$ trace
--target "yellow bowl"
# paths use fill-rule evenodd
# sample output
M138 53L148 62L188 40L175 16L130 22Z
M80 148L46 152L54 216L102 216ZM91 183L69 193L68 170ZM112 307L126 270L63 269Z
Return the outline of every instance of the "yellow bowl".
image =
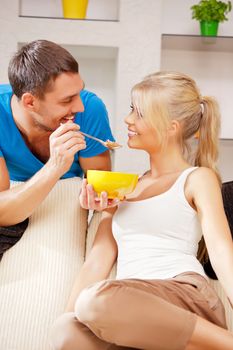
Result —
M108 193L108 198L112 199L114 198L118 198L121 200L128 194L132 192L135 188L138 181L138 174L133 174L118 172L105 171L97 170L87 170L87 180L90 185L91 183L93 187L98 196L104 191Z

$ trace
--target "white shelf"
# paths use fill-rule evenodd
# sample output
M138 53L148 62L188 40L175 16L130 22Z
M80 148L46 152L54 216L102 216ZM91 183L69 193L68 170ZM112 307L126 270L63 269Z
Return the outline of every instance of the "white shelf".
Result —
M59 19L63 18L62 4L62 0L39 0L41 1L33 0L21 0L19 3L19 16L24 17L53 18L53 19L57 18ZM119 0L89 0L87 10L86 19L83 20L115 21L118 21L119 11ZM72 19L78 21L79 19ZM69 19L63 19L66 20L71 20Z
M199 51L218 52L233 52L233 37L229 36L230 37L222 36L212 37L208 37L197 35L184 35L166 34L162 34L162 49L175 50Z

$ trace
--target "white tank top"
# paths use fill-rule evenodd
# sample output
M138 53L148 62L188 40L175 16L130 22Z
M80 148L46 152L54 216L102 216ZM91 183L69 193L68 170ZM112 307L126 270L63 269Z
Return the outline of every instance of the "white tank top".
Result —
M202 266L196 257L198 247L198 243L202 237L202 233L196 211L189 204L184 193L184 186L188 175L196 168L192 167L183 171L170 189L159 195L139 201L131 202L123 201L114 215L113 224L113 234L118 246L117 279L137 278L142 279L164 279L173 277L181 273L189 271L196 272L206 277Z

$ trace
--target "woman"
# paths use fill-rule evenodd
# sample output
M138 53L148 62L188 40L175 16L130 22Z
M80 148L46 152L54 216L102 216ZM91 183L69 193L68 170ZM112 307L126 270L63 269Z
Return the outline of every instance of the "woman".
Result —
M132 89L132 111L125 119L128 129L128 147L146 151L150 158L150 169L140 179L134 192L116 207L104 210L92 249L79 275L68 304L67 313L59 318L53 328L52 333L54 348L63 350L132 349L164 350L225 349L233 349L233 335L227 331L223 305L209 284L201 264L197 259L198 245L203 234L213 267L230 300L233 304L233 246L230 232L223 208L220 185L220 179L216 169L217 147L220 119L217 103L213 98L201 96L194 81L184 74L169 72L160 72L147 77ZM95 203L93 189L84 182L81 198L82 205L87 208L103 209L108 206L106 193L102 194L100 203ZM198 133L198 137L194 165L186 159L188 143ZM117 259L117 273L116 280L106 280L116 259ZM202 244L199 255L204 256L206 252Z

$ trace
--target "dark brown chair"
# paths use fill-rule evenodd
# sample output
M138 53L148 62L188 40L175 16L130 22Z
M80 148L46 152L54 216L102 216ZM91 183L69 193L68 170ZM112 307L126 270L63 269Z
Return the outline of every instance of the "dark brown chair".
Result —
M0 261L5 251L7 250L17 243L18 241L22 236L26 229L28 225L29 219L24 220L24 221L14 225L5 227L0 227Z
M229 181L222 184L222 193L224 208L226 216L227 217L232 236L233 238L233 181ZM210 278L217 280L217 277L213 269L209 260L203 265L206 273Z

